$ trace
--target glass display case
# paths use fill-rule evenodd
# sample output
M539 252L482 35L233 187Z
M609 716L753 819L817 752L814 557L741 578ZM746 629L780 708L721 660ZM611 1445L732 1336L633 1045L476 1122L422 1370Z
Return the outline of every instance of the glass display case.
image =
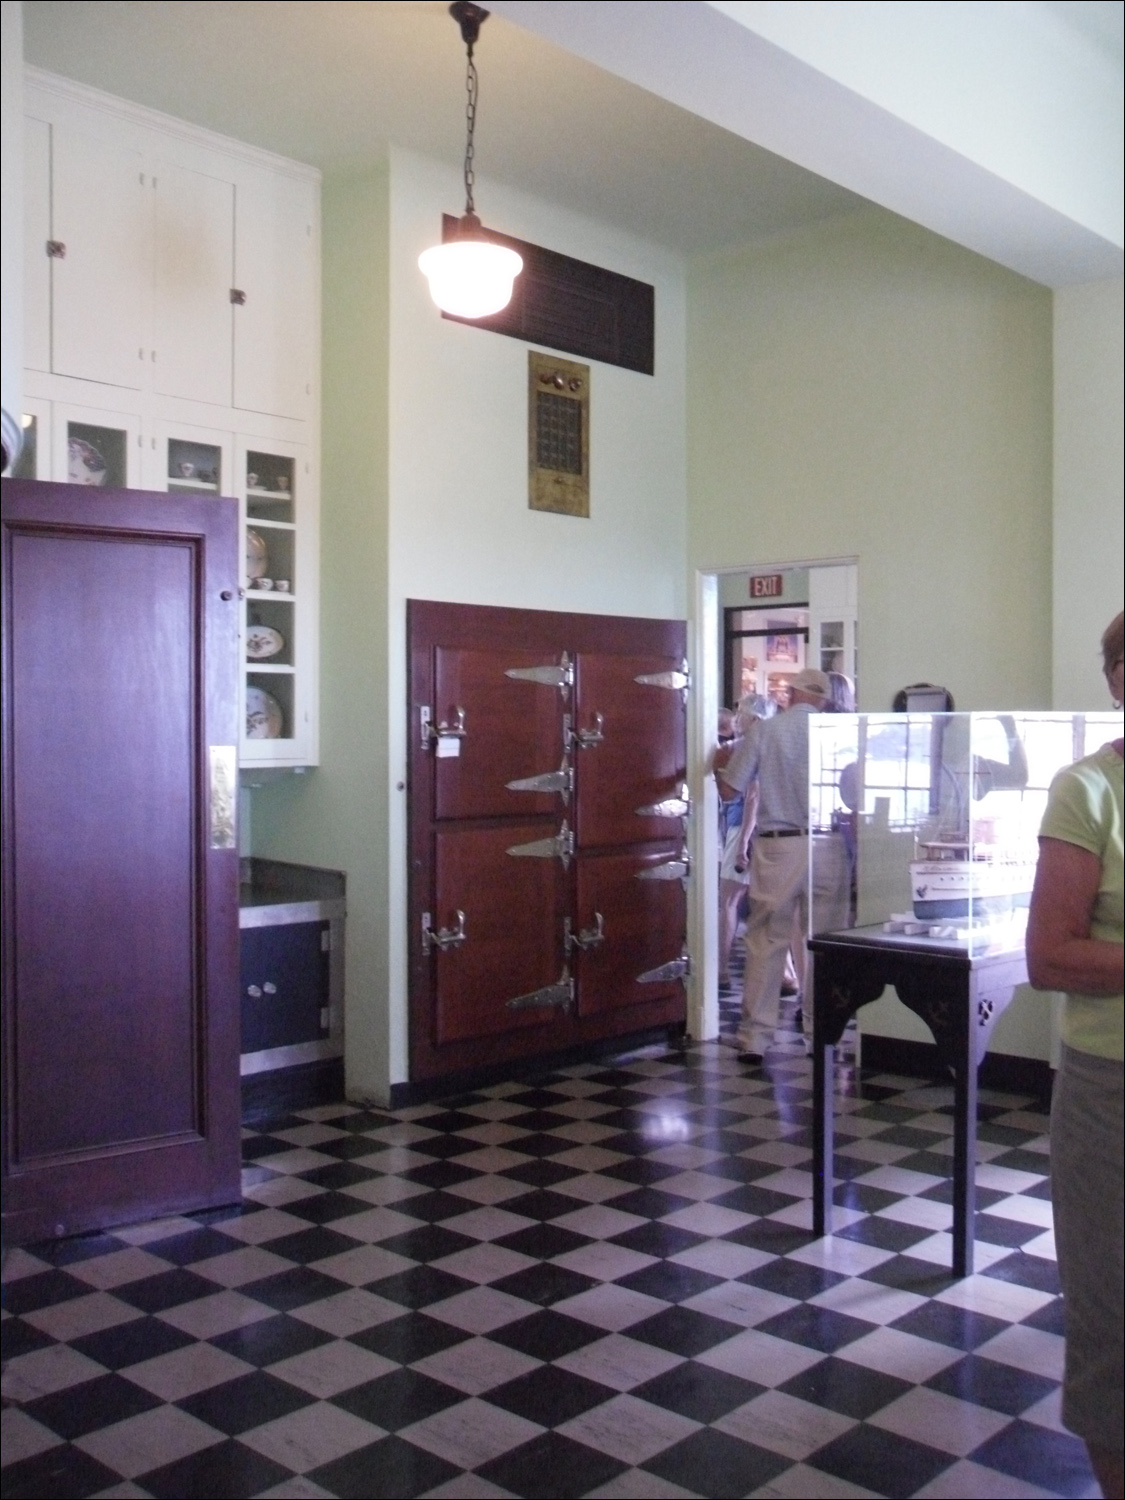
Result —
M975 955L1022 946L1038 850L1037 837L1050 783L1057 771L1123 733L1121 712L1020 712L894 713L813 716L810 726L810 936L826 936L845 930L870 941L901 944L904 938L930 949L959 949Z

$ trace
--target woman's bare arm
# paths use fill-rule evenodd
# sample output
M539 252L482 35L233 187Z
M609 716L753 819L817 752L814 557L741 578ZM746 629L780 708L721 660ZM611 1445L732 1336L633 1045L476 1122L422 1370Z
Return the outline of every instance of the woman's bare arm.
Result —
M1029 979L1035 988L1106 996L1120 994L1125 986L1125 948L1120 944L1090 937L1091 918L1101 879L1101 864L1098 856L1071 843L1042 837L1027 931L1026 945Z

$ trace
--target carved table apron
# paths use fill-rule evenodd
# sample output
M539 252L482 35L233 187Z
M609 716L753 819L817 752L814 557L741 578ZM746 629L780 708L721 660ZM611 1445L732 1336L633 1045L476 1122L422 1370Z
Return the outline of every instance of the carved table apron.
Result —
M1023 947L973 957L967 947L952 943L885 934L880 930L858 930L814 937L808 944L812 958L814 1093L814 1231L819 1237L832 1231L834 1124L834 1053L846 1025L858 1008L878 998L887 986L893 986L900 1000L928 1026L936 1043L939 1060L951 1071L954 1083L953 1228L953 1273L960 1278L973 1271L977 1113L977 1075L993 1025L1010 1001L1015 987L1027 979Z

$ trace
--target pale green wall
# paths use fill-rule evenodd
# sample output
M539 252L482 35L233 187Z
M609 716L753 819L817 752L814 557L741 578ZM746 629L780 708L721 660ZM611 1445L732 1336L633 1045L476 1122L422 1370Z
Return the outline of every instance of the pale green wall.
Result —
M949 685L960 708L1050 704L1051 474L1051 300L1049 291L879 209L869 209L736 253L695 264L689 276L689 566L699 568L858 555L861 707L887 707L897 687L923 678Z
M254 853L344 869L348 878L346 1029L349 1092L363 1095L388 1074L387 989L387 622L386 613L388 462L389 191L386 171L368 171L325 180L323 187L323 402L321 676L321 767L302 777L288 777L252 793Z
M1123 374L1125 370L1123 280L1116 279L1060 289L1054 295L1054 357L1055 379L1054 430L1055 505L1054 526L1054 707L1070 709L1101 708L1107 702L1098 644L1101 633L1123 604L1122 557L1125 546L1125 505L1123 501Z

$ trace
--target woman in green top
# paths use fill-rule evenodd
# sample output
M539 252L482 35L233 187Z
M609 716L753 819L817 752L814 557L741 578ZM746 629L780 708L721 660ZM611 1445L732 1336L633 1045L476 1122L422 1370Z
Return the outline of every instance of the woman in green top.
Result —
M1062 1056L1052 1104L1051 1172L1056 1241L1066 1314L1066 1365L1063 1389L1063 1421L1084 1440L1104 1496L1123 1496L1123 1406L1123 1283L1123 1220L1125 1053L1123 958L1123 741L1119 738L1056 776L1040 832L1040 853L1027 932L1028 977L1037 988L1066 991ZM1119 614L1102 637L1103 667L1116 706L1125 694L1123 645L1125 615Z

